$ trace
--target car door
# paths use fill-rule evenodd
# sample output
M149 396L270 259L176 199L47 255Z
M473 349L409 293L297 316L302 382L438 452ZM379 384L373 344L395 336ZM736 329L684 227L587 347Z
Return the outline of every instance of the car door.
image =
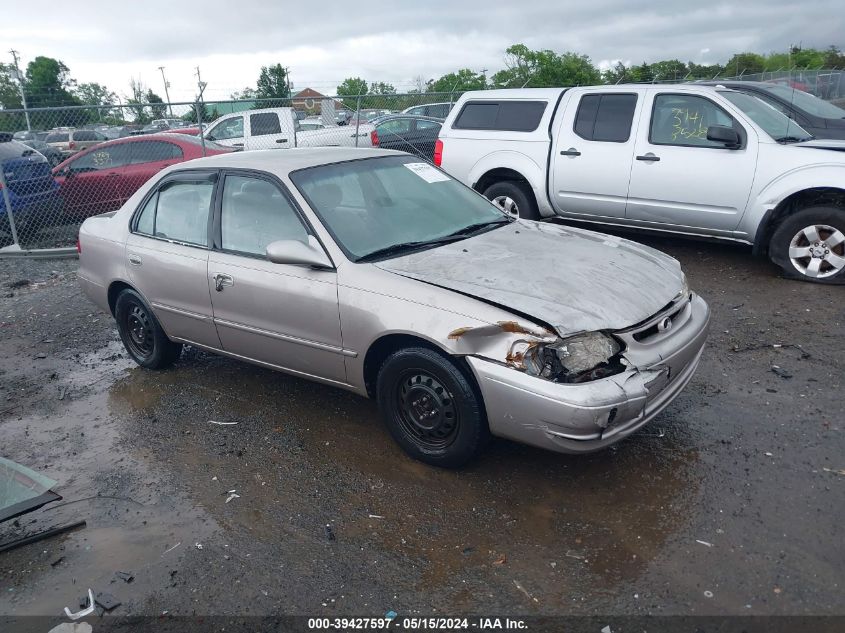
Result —
M124 177L122 181L121 196L124 202L152 177L161 170L184 159L182 149L175 143L156 140L140 140L126 144L130 149L130 160L125 169Z
M414 148L411 137L413 118L396 118L389 119L375 126L375 129L378 136L379 147L389 149L414 153Z
M151 306L168 337L218 350L220 345L213 319L207 273L210 212L217 176L216 172L198 172L171 173L147 197L133 218L125 252L130 280Z
M758 141L755 130L744 126L723 107L708 96L655 89L648 92L646 106L637 137L634 163L631 170L627 217L631 221L645 225L669 225L674 230L691 230L704 233L729 232L736 228L747 203L756 167ZM737 131L742 139L741 146L730 150L724 143L707 140L707 128L714 125L731 127Z
M641 93L609 89L605 91L573 92L559 119L552 149L552 169L550 187L552 202L558 212L564 215L618 219L624 218L635 139L634 125L642 106Z
M249 115L249 125L246 149L278 149L295 147L295 132L292 127L293 123L290 119L283 121L286 117L276 112L258 112Z
M225 117L205 131L205 137L209 140L213 141L218 144L230 147L244 147L245 139L245 131L244 116L239 114Z
M224 351L290 371L337 382L346 382L346 377L337 300L336 274L334 270L319 270L304 266L271 263L265 256L266 245L278 240L307 240L310 232L287 192L268 177L232 172L225 175L215 225L215 247L210 256L209 269L214 320Z
M60 192L66 212L72 217L79 219L118 209L125 199L121 194L126 167L129 161L129 150L126 143L119 143L95 148L87 152L77 155L57 174L60 185Z
M417 118L414 122L415 137L415 145L418 155L428 161L433 163L434 149L442 124L435 121L431 121Z

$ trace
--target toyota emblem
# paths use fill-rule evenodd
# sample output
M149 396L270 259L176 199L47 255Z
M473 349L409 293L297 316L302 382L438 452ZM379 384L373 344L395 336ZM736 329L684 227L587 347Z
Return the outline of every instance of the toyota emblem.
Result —
M670 330L672 326L672 320L668 317L663 318L658 324L658 331L663 332Z

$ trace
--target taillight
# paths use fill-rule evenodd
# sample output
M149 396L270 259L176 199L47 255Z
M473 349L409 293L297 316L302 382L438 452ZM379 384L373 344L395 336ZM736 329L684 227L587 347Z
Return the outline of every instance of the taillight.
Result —
M76 243L76 249L79 255L82 251L81 244L81 240L78 236Z
M433 159L436 166L441 166L442 162L443 150L443 143L441 139L437 139L435 144L434 151Z
M73 149L77 146L76 145L75 141L69 141L68 146L69 149Z
M370 132L371 142L373 147L378 147L380 142L378 134L376 130L375 129Z

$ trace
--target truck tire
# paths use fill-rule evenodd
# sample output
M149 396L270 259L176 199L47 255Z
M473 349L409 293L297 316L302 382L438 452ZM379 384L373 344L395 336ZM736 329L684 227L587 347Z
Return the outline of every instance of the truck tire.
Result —
M803 209L785 218L777 228L772 236L769 246L769 254L772 261L781 267L786 277L817 283L832 284L845 284L845 209L827 206L817 206Z
M501 181L486 188L482 194L504 210L523 219L536 220L540 219L537 205L530 187L526 183L518 181Z

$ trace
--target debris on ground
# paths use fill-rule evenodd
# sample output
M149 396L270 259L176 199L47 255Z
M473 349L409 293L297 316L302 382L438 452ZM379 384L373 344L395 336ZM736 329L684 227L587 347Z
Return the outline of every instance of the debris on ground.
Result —
M830 473L841 475L845 476L845 469L831 469L824 467L823 466L823 471Z
M99 616L101 616L105 613L110 612L122 604L116 597L109 593L105 592L98 592L95 597L95 605L98 607L97 611Z
M95 599L92 591L89 587L88 591L87 600L81 606L85 607L77 612L71 612L69 608L65 606L64 610L66 616L72 620L76 620L91 614L95 609Z
M784 379L790 379L794 376L789 372L777 365L773 365L771 368L771 371L780 377Z
M86 526L86 521L82 520L69 524L49 529L18 539L0 545L0 553L54 536Z
M27 279L20 279L6 283L6 287L13 290L25 287L30 285L31 281Z
M239 496L241 495L236 494L235 490L230 490L232 491L228 491L228 495L224 503L228 503L234 499L241 497Z
M163 552L162 556L175 549L181 545L181 542L177 542L177 543Z
M85 622L76 622L70 623L66 622L58 625L50 630L48 633L92 633L93 629L91 625Z
M506 555L502 554L497 559L493 561L492 565L503 565L507 562L507 558Z
M706 590L703 593L706 598L712 598L714 595L712 591Z
M702 540L696 539L696 542L705 546L709 547L713 547L713 544Z
M534 602L539 604L539 600L530 594L517 580L513 580L514 584L518 590L524 594L528 598Z
M326 524L325 527L325 534L328 540L332 541L336 540L336 537L334 533L330 524Z
M201 550L203 549L203 545L201 543L197 542L196 544L195 542L195 548L199 550Z
M134 580L134 575L128 572L120 571L116 571L115 576L120 579L127 583L132 583Z
M226 422L211 420L207 421L211 424L227 426L225 425L237 425L238 423L237 421L233 422Z
M586 560L584 556L572 551L573 550L570 550L565 553L565 556L571 558L579 560Z

